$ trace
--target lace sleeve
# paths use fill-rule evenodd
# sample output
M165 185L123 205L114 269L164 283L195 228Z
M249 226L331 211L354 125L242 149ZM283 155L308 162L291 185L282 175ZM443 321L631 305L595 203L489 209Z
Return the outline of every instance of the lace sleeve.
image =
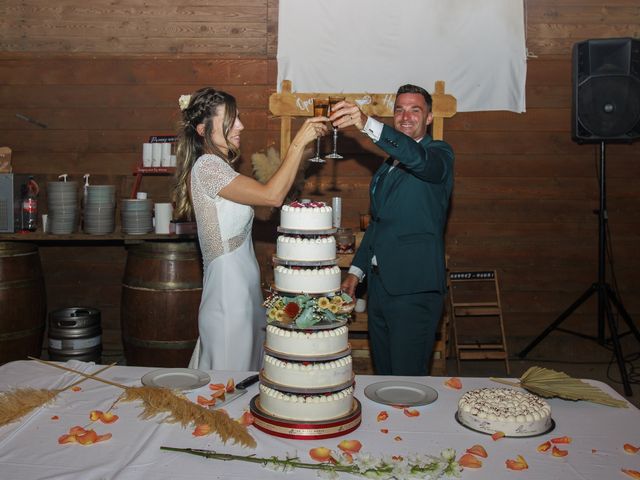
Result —
M202 155L196 162L193 168L192 175L192 182L197 182L200 190L209 197L215 198L221 190L239 175L231 166L218 156L214 155Z

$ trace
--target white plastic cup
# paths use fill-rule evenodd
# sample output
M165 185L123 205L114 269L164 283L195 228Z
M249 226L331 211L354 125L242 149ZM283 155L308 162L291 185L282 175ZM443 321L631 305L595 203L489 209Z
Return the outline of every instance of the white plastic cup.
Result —
M171 147L172 147L171 143L166 142L168 143L162 143L161 151L161 166L164 167L170 167Z
M355 312L360 313L361 313L365 312L366 308L366 300L361 298L357 298L359 299L356 299L356 303L354 308Z
M162 144L160 143L153 143L152 146L152 166L155 167L159 167L161 166L162 156Z
M153 144L151 143L143 143L143 150L142 155L143 167L151 167L153 162L152 157L152 149Z
M170 223L172 219L172 203L157 203L154 205L155 215L155 234L170 234Z
M47 233L48 231L48 214L42 214L42 231L43 233Z
M136 198L140 200L148 199L147 198L147 192L137 192L136 194Z
M177 165L177 160L176 155L171 155L170 158L170 162L169 166L172 167L176 167Z

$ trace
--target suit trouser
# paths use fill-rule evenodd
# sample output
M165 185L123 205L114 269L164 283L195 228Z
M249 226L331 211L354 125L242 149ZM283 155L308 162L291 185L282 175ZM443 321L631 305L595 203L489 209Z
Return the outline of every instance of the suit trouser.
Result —
M381 375L428 375L428 367L431 357L437 328L442 312L444 294L437 292L425 292L403 295L390 295L383 286L379 276L375 271L370 271L368 277L368 327L371 350L375 373Z

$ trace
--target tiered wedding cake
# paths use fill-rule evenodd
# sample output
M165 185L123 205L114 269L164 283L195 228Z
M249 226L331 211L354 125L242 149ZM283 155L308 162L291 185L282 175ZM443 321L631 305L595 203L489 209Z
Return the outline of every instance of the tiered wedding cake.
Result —
M340 268L336 266L336 244L333 236L332 209L323 202L294 202L282 207L276 253L274 260L274 291L266 301L268 320L266 332L264 368L261 374L260 394L253 399L251 405L255 426L271 434L295 438L326 438L346 433L356 428L360 422L360 404L353 396L353 370L346 324L353 299L339 292L341 280Z

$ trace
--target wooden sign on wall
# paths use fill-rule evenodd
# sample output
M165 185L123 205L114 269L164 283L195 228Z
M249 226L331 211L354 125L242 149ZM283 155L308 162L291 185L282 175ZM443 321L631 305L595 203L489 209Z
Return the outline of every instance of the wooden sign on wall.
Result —
M291 117L313 116L313 98L327 98L329 93L293 93L291 80L283 80L281 92L272 94L269 99L269 110L275 115L281 117L281 131L280 154L283 159L290 144L291 138ZM432 135L434 139L439 140L443 139L444 123L444 118L449 118L455 115L457 106L456 98L444 93L445 86L443 81L437 81L432 96L433 101L432 110L433 114ZM365 114L380 117L392 117L395 99L395 94L389 93L379 93L375 94L365 93L341 93L347 100L358 104Z

